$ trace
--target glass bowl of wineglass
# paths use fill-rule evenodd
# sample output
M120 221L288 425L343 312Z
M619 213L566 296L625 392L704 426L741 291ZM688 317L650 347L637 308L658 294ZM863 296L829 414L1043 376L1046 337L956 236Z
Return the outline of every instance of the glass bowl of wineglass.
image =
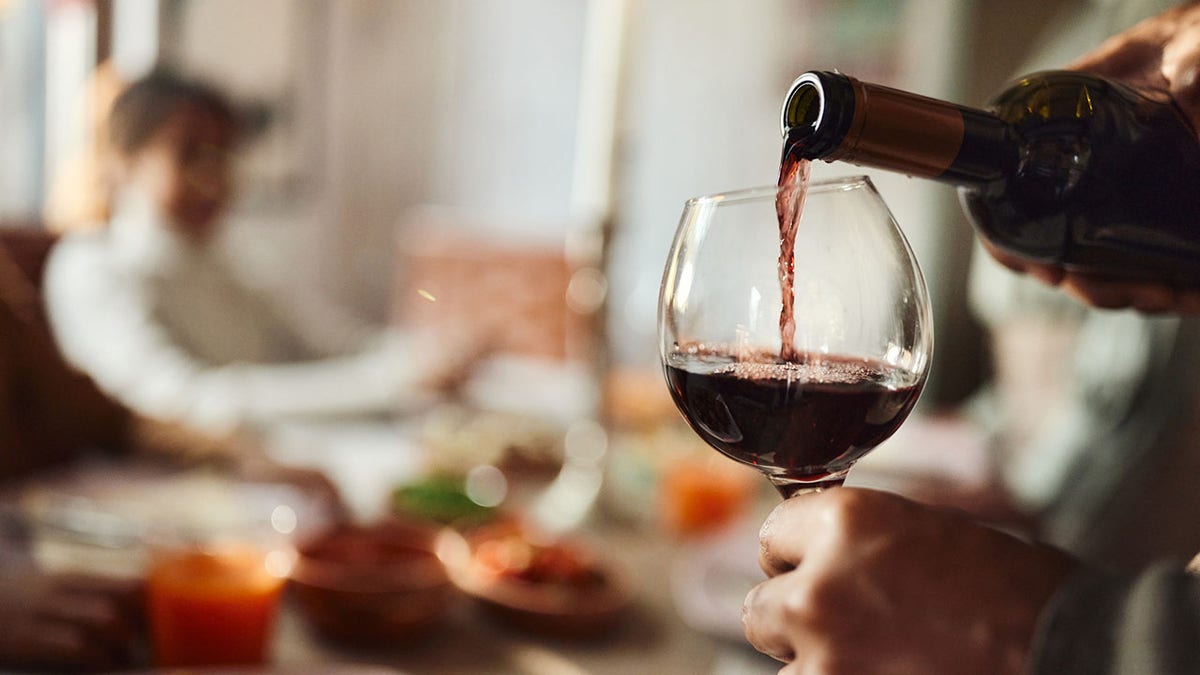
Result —
M810 183L761 188L695 198L686 203L665 270L659 304L660 354L671 396L695 432L719 452L762 471L783 496L841 484L855 462L894 433L914 407L925 383L933 346L932 323L927 288L911 247L868 177L856 176Z

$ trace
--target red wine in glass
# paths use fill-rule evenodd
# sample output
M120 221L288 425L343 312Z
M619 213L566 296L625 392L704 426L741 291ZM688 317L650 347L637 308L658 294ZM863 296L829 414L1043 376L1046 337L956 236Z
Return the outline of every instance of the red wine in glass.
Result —
M664 368L672 397L692 428L710 445L735 460L754 466L769 477L785 498L807 487L839 485L850 468L862 456L894 433L917 402L923 383L907 371L876 361L822 354L797 353L791 361L777 358L770 353L733 354L728 349L689 345L670 356Z

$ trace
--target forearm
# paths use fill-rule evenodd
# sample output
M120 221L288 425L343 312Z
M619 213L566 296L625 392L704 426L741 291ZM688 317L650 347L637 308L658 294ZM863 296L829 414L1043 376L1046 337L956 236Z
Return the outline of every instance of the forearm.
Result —
M289 419L391 412L423 394L403 365L364 355L299 363L262 365L246 364L172 372L164 370L123 378L113 391L144 416L184 424L211 434L225 435L239 430L256 429Z
M418 382L419 371L414 365L387 358L383 353L365 353L352 356L283 365L245 367L239 374L238 381L245 419L251 423L266 423L291 418L349 415L368 413L390 413L425 396Z

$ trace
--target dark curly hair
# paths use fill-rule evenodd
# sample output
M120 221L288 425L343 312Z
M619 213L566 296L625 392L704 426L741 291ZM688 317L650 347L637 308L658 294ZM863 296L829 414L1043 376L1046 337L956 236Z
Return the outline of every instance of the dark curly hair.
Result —
M109 137L114 149L125 156L132 155L142 148L180 106L186 105L198 108L227 123L236 132L240 127L238 115L231 101L217 89L205 83L187 78L169 70L158 70L130 84L114 101L109 118Z

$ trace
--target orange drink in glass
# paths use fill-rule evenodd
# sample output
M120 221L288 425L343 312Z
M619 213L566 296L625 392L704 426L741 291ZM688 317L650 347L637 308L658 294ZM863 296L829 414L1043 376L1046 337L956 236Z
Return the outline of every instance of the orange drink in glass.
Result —
M260 664L267 660L277 609L287 573L288 561L276 557L287 554L251 544L240 543L207 548L196 547L162 551L152 557L147 580L148 617L156 663L161 666L180 666Z

